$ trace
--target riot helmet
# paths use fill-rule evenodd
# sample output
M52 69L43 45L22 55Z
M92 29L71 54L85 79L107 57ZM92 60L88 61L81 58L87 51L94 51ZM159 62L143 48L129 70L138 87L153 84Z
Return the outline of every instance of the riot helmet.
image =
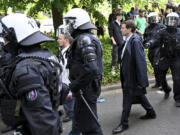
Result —
M71 35L75 30L79 29L80 30L97 29L96 28L93 24L91 24L89 15L88 14L86 11L80 8L74 8L70 10L65 14L64 20L65 32L69 32Z
M51 41L55 41L52 38L40 32L40 30L35 20L29 17L24 14L20 13L14 13L16 14L11 14L4 17L0 20L0 33L1 37L5 38L6 39L10 42L14 42L21 46L30 46L44 42Z
M57 38L60 34L64 34L66 32L64 30L65 26L64 25L60 25L57 30L56 33Z
M170 13L166 16L165 23L167 26L176 27L178 26L179 22L179 17L177 13L173 12L171 13Z
M38 27L40 28L41 24L38 19L35 19L35 21Z
M149 24L154 23L158 23L159 22L158 15L157 13L153 12L152 12L147 16L148 18L148 22Z

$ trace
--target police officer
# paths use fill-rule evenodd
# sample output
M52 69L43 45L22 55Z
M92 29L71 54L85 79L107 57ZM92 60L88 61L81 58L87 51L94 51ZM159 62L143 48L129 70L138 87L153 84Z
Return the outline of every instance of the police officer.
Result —
M165 91L170 91L171 89L168 85L166 79L167 70L163 71L163 70L161 71L158 66L158 63L160 54L160 50L161 44L156 44L158 45L154 48L149 48L148 53L148 57L151 63L151 64L154 69L155 81L156 81L154 86L151 88L156 88L162 85L163 89L165 89ZM148 21L149 25L146 29L144 35L144 44L145 44L149 41L154 38L154 37L161 29L166 28L166 26L160 23L157 22L159 22L158 15L157 13L153 12L151 12L148 16ZM167 98L166 96L165 98ZM164 81L161 81L162 80Z
M42 42L53 41L55 40L41 33L34 19L26 16L25 14L16 13L3 17L1 20L2 35L7 41L9 48L16 46L16 50L14 49L15 52L18 52L16 59L13 63L9 65L10 69L9 72L5 72L5 78L3 79L4 85L4 97L2 100L2 118L5 124L14 128L17 127L22 127L20 133L30 135L60 135L61 131L61 128L59 116L57 109L59 105L62 87L61 76L61 68L55 55L45 49L41 49L40 45ZM9 108L5 106L11 106Z
M159 42L161 45L160 56L159 67L163 70L165 71L170 67L172 75L173 83L174 98L176 107L180 107L180 71L179 73L180 65L180 29L178 28L177 28L179 20L179 17L177 13L171 12L173 13L169 13L166 18L165 23L167 27L159 31L153 39L146 43L146 46L149 46L149 48L153 48L157 46ZM163 89L165 90L165 94L168 97L170 90Z
M97 123L95 119L85 103L80 93L80 91L82 95L82 91L85 99L89 105L91 109L97 118L97 108L96 101L100 94L101 90L101 81L103 69L102 62L102 49L100 41L90 32L91 29L95 29L96 27L90 23L90 18L87 12L83 10L78 8L74 8L67 12L64 18L65 26L65 31L67 31L71 34L74 39L74 41L71 46L68 62L69 64L70 79L71 81L70 86L70 90L76 95L74 112L75 121L80 132L84 135L101 135L103 134L100 127Z

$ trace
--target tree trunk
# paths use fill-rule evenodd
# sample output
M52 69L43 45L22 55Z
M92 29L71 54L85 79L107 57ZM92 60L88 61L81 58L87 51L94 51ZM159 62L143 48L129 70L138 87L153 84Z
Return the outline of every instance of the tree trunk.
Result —
M117 4L113 2L112 3L112 10L117 8Z
M5 4L4 7L4 15L6 16L7 15L8 7L7 8Z
M59 26L59 25L63 24L63 9L58 9L60 10L57 9L54 3L52 3L52 14L54 29L54 34L56 37L56 31Z

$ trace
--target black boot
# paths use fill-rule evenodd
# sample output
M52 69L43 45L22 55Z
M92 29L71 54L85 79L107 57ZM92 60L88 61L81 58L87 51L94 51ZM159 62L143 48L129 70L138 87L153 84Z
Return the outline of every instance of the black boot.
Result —
M175 105L176 107L180 107L180 102L177 102L176 100Z
M125 126L121 124L118 126L114 129L113 129L112 133L115 134L122 133L123 131L128 129L128 126Z
M170 95L170 92L166 92L164 95L164 99L168 99Z
M150 119L155 119L156 118L156 114L154 110L153 109L149 111L144 115L139 118L143 120Z
M165 91L164 99L168 99L170 95L171 88L168 86L167 85L167 89L163 90Z
M151 87L154 88L159 88L161 85L159 83L155 83L155 85Z

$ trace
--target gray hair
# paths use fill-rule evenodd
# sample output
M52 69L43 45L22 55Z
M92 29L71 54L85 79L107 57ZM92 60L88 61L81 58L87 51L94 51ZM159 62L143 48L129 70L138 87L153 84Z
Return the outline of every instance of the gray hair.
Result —
M71 35L67 32L66 32L62 35L64 35L64 39L70 40L69 41L69 43L72 44L73 40L74 40Z

